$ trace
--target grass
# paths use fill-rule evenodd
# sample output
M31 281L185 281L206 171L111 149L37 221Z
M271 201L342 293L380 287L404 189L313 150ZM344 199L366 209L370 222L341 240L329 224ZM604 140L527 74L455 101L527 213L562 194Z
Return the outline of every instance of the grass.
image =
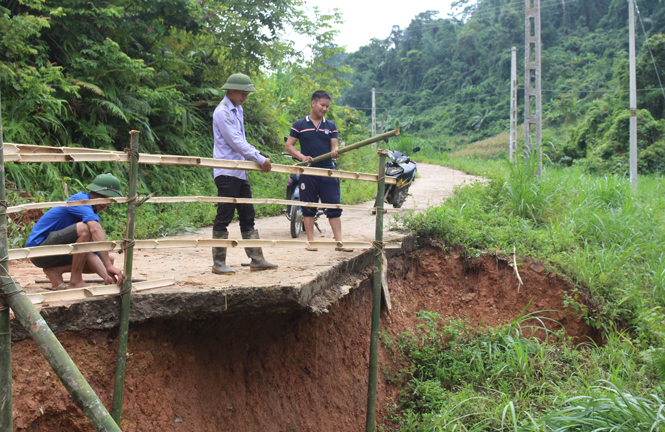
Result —
M661 391L644 371L644 365L635 348L619 337L611 337L604 346L575 347L564 333L549 333L545 341L528 336L533 328L543 328L536 314L521 316L511 323L497 328L481 327L473 328L461 319L444 320L435 312L419 312L420 323L415 330L394 338L384 333L381 341L397 367L384 368L390 384L402 386L398 398L388 404L388 422L402 431L539 431L662 430Z
M579 287L565 295L564 304L576 311L587 323L601 329L605 344L573 347L563 334L551 334L547 342L529 338L522 330L524 317L507 327L472 329L459 320L443 321L433 313L420 312L421 324L416 331L392 339L384 335L384 343L400 367L386 371L388 381L403 388L398 398L389 405L392 427L408 431L665 431L664 403L665 355L665 181L659 177L640 177L637 190L632 189L627 178L614 175L603 176L585 173L579 169L554 166L545 158L543 175L537 179L534 165L520 157L515 165L496 157L490 150L502 137L456 155L420 152L417 160L445 165L487 177L488 181L459 189L441 206L428 208L424 213L401 216L395 221L425 236L441 239L447 247L461 246L467 256L478 256L488 252L509 255L515 246L518 256L542 262L549 271L564 275ZM470 155L484 153L484 159Z

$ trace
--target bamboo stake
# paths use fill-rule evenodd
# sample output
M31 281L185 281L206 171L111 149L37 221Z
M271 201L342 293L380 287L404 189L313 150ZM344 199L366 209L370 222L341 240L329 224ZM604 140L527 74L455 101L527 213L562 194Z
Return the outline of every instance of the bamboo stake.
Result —
M139 163L155 165L190 166L205 168L219 168L252 171L261 171L260 165L256 162L248 161L238 161L217 159L166 155L139 154ZM130 162L130 155L118 153L97 153L87 152L83 153L53 154L49 153L20 154L16 153L6 155L6 162L40 163L45 162ZM288 165L272 164L272 172L292 174L301 174L324 177L377 182L379 178L374 174ZM390 184L395 184L397 180L393 177L387 177L386 182Z
M385 188L385 164L387 152L379 149L379 167L378 172L379 180L377 190L377 208L376 219L375 242L373 246L375 256L374 263L373 286L373 300L372 317L370 341L370 354L368 388L367 412L366 423L366 432L374 432L375 428L376 403L377 395L378 359L378 346L380 319L382 287L381 281L383 253L383 212Z
M126 230L124 272L126 279L122 285L121 306L119 321L119 334L112 411L112 416L119 427L121 426L122 406L124 394L125 370L127 355L128 335L132 282L133 250L135 218L137 190L138 164L139 131L131 131L130 153L131 157L129 191L128 196L131 200L128 205Z
M12 367L11 348L10 309L4 302L0 301L0 430L5 431L13 431ZM3 155L0 153L0 174L2 177L2 189L0 192L0 276L7 276L8 262L7 224L6 205L7 207L4 183L4 176L5 178ZM0 107L0 148L4 148L2 125L2 116Z
M264 204L287 205L297 205L305 207L310 207L367 211L372 212L376 210L375 208L358 205L329 204L304 202L295 200L244 198L216 197L200 196L182 196L180 197L152 197L145 202L150 203L215 203L219 202L239 204ZM127 203L130 198L124 197L122 198L102 198L86 200L52 202L32 203L9 207L6 213L15 213L35 209L40 209L58 207L72 207L86 205L109 204L118 204ZM412 209L384 209L384 213L399 213L414 210ZM145 197L138 197L139 201L145 199Z
M0 288L5 296L5 301L11 308L18 320L30 334L38 347L78 406L83 411L97 432L121 432L104 406L30 300L17 283L8 275L7 250L7 229L5 183L4 150L0 155ZM6 421L12 418L3 411L12 409L10 401L3 397L2 431L13 431L13 424L6 425ZM0 384L4 390L11 389L11 378L3 372ZM3 366L7 364L2 357ZM6 347L3 352L7 352Z
M341 149L337 149L337 153L341 155L346 152L357 149L367 145L372 144L381 140L389 138L400 134L400 130L396 129L389 132L379 135L370 138L347 146ZM332 151L319 156L313 159L313 161L296 163L295 166L305 166L323 161L332 158Z
M340 247L361 249L374 247L372 242L363 241L359 242L349 241L342 242L330 241L278 240L261 239L257 240L213 239L168 239L160 240L151 239L147 240L136 240L134 249L162 249L219 247L232 248L270 247L279 248L288 248L309 246L330 249ZM9 250L9 260L61 255L70 255L82 253L105 251L109 252L122 249L124 241L107 241L105 242L87 242L61 245L41 246ZM384 249L401 249L401 242L393 242L384 244Z

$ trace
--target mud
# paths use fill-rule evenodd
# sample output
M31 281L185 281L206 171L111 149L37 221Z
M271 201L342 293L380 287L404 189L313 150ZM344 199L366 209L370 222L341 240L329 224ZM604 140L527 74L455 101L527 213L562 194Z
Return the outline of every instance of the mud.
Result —
M363 431L365 420L371 303L371 276L351 285L335 285L324 289L328 312L316 317L304 311L284 313L241 314L234 316L190 316L186 319L158 319L131 326L122 430L127 431ZM416 326L416 311L429 310L438 312L443 316L468 318L471 323L495 325L512 321L531 303L527 311L554 310L542 313L558 321L552 327L562 327L579 341L599 336L571 311L563 309L562 294L572 287L559 277L548 273L538 264L524 263L518 268L524 284L519 288L513 270L505 261L489 256L468 261L455 252L445 253L433 243L425 242L417 252L389 259L389 283L393 308L391 313L382 312L382 329L395 336ZM15 431L88 431L92 430L30 339L13 343ZM107 407L111 404L117 335L115 330L64 332L58 337ZM377 419L382 419L387 405L399 390L387 385L380 373ZM379 363L390 361L384 352L380 352Z

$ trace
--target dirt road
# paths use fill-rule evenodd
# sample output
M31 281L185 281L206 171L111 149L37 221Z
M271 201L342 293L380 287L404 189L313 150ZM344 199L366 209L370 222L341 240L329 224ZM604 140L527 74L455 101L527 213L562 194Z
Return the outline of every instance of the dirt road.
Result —
M362 253L361 249L351 253L322 250L311 252L301 249L264 249L264 254L269 261L280 265L276 271L251 272L240 264L248 261L243 249L229 249L227 263L237 272L235 276L220 276L211 273L212 260L210 248L195 249L157 250L153 251L139 250L135 253L134 277L145 278L149 280L172 277L178 282L176 286L152 291L157 292L189 291L207 287L221 288L232 287L258 287L287 285L294 286L312 281L321 272ZM410 189L411 194L403 208L420 211L430 206L439 205L443 199L451 195L454 187L478 178L444 167L421 163L418 167L419 176ZM343 234L345 240L370 241L374 239L375 219L368 211L356 210L345 210L342 216ZM44 277L43 273L26 260L11 262L10 271L29 292L41 291L46 285L38 285L33 282ZM289 222L284 215L258 220L256 226L263 239L290 240ZM325 217L321 217L319 224L323 232L315 234L315 240L332 240L332 233ZM184 235L178 238L211 238L211 227L200 229L197 233ZM385 240L399 241L401 234L389 231L391 216L386 217ZM239 225L235 223L229 227L230 237L240 239ZM307 240L303 232L299 239ZM366 205L369 209L373 203L369 201Z

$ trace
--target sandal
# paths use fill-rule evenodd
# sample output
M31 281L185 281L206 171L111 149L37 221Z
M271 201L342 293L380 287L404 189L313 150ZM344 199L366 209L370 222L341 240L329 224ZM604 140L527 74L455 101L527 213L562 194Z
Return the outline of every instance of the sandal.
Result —
M352 252L355 250L352 248L336 247L335 249L336 251L347 252Z
M304 248L308 251L314 252L319 250L317 249L319 248L314 247L308 246Z

